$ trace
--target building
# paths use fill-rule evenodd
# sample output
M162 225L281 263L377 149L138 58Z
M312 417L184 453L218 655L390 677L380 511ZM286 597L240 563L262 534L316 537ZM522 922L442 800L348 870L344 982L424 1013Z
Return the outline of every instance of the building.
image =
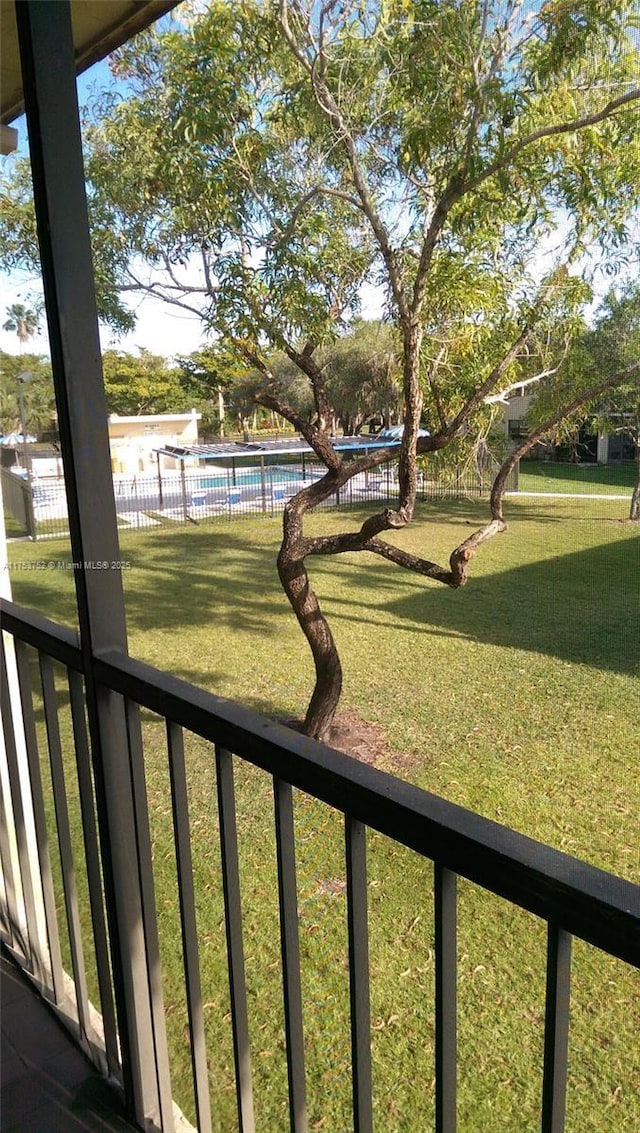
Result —
M181 447L198 443L198 423L202 416L193 408L190 413L130 416L111 415L108 419L108 432L113 473L128 475L155 471L157 467L157 449L167 446Z
M606 465L634 459L635 447L630 437L624 433L592 433L583 427L578 432L574 448L582 462L595 463ZM533 395L527 391L526 387L517 387L504 405L504 429L509 439L515 443L524 439L528 431L526 417ZM536 445L528 455L533 458L552 460L564 455L568 447L549 445Z

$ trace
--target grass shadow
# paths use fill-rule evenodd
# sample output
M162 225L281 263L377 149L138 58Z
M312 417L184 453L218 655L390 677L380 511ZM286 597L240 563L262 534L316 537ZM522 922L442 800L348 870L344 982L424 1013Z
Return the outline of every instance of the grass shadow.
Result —
M474 575L465 589L453 592L366 556L340 558L315 559L311 578L319 584L322 604L329 618L366 625L410 633L454 637L537 652L602 669L630 673L637 672L640 613L637 540L628 538L547 558L547 537L537 536L543 557L527 563L496 560L488 573ZM128 622L132 636L158 634L159 657L170 644L172 670L200 683L205 676L208 684L233 660L222 646L214 657L205 646L218 631L221 642L236 630L250 643L257 637L274 641L282 633L297 633L286 598L278 585L275 562L280 540L279 523L254 530L243 526L146 533L143 539L128 538L122 549L122 559L130 559L132 569L123 572ZM16 600L68 625L75 623L75 599L72 570L17 571ZM422 505L419 518L422 523L464 523L473 529L484 512L483 504L459 501L453 510L450 503ZM527 521L530 513L536 525L563 522L564 508L529 508L518 503L516 519ZM345 516L332 516L331 528L354 528L373 508ZM48 558L63 563L68 557L67 548L47 549ZM168 635L181 635L174 648Z
M640 601L637 582L639 572L637 541L626 539L604 547L591 548L514 568L500 574L477 578L460 592L425 587L401 598L389 598L382 606L406 631L450 635L499 646L529 650L597 668L631 674L640 672Z

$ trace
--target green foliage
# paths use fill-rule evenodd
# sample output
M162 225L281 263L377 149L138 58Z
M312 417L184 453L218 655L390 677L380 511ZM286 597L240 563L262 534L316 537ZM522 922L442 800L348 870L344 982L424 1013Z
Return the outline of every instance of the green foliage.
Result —
M329 344L358 310L361 284L383 282L400 323L399 294L412 303L425 331L431 361L454 340L469 339L462 352L476 364L444 361L440 393L462 372L465 386L487 374L480 361L499 349L525 309L531 310L537 290L531 276L537 249L554 228L561 234L570 259L595 239L607 252L611 269L627 255L625 240L640 172L635 103L631 101L602 116L609 101L629 92L638 72L633 3L572 2L519 5L392 1L366 7L345 1L324 9L299 4L288 12L289 43L276 7L245 0L238 4L211 3L173 30L152 30L123 47L112 63L114 75L127 81L127 95L102 94L85 114L88 191L102 316L122 329L130 323L118 290L143 285L137 265L144 263L155 273L149 290L198 314L240 356L286 349L299 343ZM34 266L37 259L26 169L16 160L4 180L3 266ZM434 237L425 258L425 233ZM376 218L388 238L382 244ZM462 402L459 389L450 410Z
M0 260L3 270L8 271L23 268L38 273L40 268L35 215L33 204L31 171L29 159L11 156L4 160L0 169L0 230L2 234Z
M397 333L389 324L357 319L349 330L318 352L318 361L325 375L333 428L348 435L358 431L369 418L386 419L391 411L395 421L401 414L401 392L399 380L400 348ZM214 421L222 395L229 416L244 419L258 406L265 379L263 372L239 360L222 340L212 346L178 360L182 384L192 398L193 404L209 413ZM282 350L263 354L269 375L269 386L303 418L310 420L315 412L311 382Z
M179 370L167 368L165 359L141 348L137 356L114 350L105 351L103 357L104 384L109 412L121 415L131 415L173 412L182 412L190 408L188 394L181 384Z
M25 353L16 356L0 350L0 433L6 434L21 431L17 377L20 373L27 372L32 375L32 380L22 384L26 428L28 433L38 435L51 429L55 416L55 399L52 378L50 359L35 354Z
M347 431L389 394L347 340L367 288L382 288L399 345L397 410L407 428L400 454L398 517L408 524L415 504L417 448L458 446L485 434L490 422L485 398L545 372L556 418L562 416L576 358L563 362L570 340L580 334L595 244L611 273L630 262L640 179L637 109L640 98L636 0L537 0L523 5L515 0L384 0L364 6L357 0L329 4L215 0L189 8L186 19L168 29L159 26L122 48L113 61L114 75L127 86L100 94L84 114L86 169L101 313L117 325L128 320L120 299L123 292L145 292L198 315L207 331L242 367L225 396L237 399L233 410L244 423L249 405L257 401L302 432L328 468L341 464L326 436L340 416ZM17 161L7 176L8 211L0 221L4 267L34 265L33 227L24 170ZM426 418L432 435L418 445L418 428ZM207 413L216 425L215 397L208 397Z
M242 429L247 417L256 409L256 393L261 377L255 369L244 362L221 340L211 346L177 359L182 387L189 394L192 404L203 413L202 427L204 432L223 433L238 426Z
M181 356L176 359L180 374L181 384L191 397L203 400L210 400L212 393L220 389L228 391L237 380L246 375L247 367L240 365L235 357L229 353L222 343L217 343L212 346L196 351L187 356Z
M377 418L380 423L391 415L396 420L401 419L402 401L400 374L401 348L397 333L389 324L358 320L349 334L341 336L325 351L323 360L327 381L327 391L331 406L340 423L341 431L346 435L358 433L368 419Z
M38 332L39 320L39 312L26 307L21 303L13 303L6 311L8 317L3 326L3 330L16 333L21 347Z
M600 305L592 329L583 328L582 334L577 337L552 382L541 384L533 399L527 417L533 427L550 417L558 405L565 404L608 377L616 379L614 387L605 395L600 395L571 414L553 434L556 439L569 435L586 419L595 431L612 432L625 427L620 418L623 412L632 436L637 417L640 413L640 374L638 370L640 355L640 288L635 282L618 293L612 289Z
M313 392L309 379L289 357L283 351L273 351L267 355L268 371L271 376L272 384L281 399L292 407L299 416L305 420L311 420L315 411ZM261 383L256 380L253 394L258 395Z
M636 446L640 446L640 373L637 368L625 376L625 371L640 360L640 283L631 284L619 295L613 290L606 297L599 311L599 316L595 326L586 339L583 348L600 372L618 372L622 377L614 390L598 403L592 423L601 432L626 432L634 442Z

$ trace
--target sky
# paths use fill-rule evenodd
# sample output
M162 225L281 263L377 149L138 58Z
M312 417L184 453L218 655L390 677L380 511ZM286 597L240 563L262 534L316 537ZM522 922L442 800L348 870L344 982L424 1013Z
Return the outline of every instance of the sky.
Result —
M201 348L204 343L202 328L200 321L184 312L173 311L161 302L145 299L133 306L137 316L136 329L130 334L116 338L111 328L100 326L101 347L103 351L111 348L135 353L140 346L165 357L189 354ZM28 306L28 294L35 288L25 283L25 276L13 283L6 277L0 275L0 311L3 325L6 320L6 308L18 301ZM46 327L43 320L42 332L25 345L25 352L49 354ZM12 354L18 353L18 341L15 334L0 330L0 349Z

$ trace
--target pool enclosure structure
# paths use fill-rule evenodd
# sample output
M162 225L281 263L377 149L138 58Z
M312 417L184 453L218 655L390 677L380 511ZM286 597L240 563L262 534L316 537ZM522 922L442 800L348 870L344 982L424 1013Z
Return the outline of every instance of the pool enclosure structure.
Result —
M284 1063L286 1125L294 1133L310 1129L305 1057L310 1033L301 974L295 811L301 796L324 806L343 827L345 906L344 935L348 974L350 1126L359 1133L372 1131L376 1085L371 1043L367 842L374 836L422 860L424 889L410 898L421 912L432 906L433 995L426 1006L434 1060L424 1084L424 1128L455 1133L457 1105L457 877L464 877L486 892L527 911L547 933L537 960L546 973L539 1075L539 1108L542 1133L562 1133L564 1123L573 936L588 942L597 968L603 952L631 965L639 960L640 894L637 887L331 750L129 656L102 381L75 84L77 60L73 18L82 8L94 14L93 58L172 6L166 3L70 3L66 1L2 2L3 56L22 78L2 106L5 122L16 115L24 91L75 575L79 633L2 597L1 925L2 942L120 1094L131 1121L141 1130L171 1132L186 1125L174 1107L175 1050L168 1040L156 907L163 902L176 910L182 989L188 1012L182 1040L188 1049L193 1106L190 1121L201 1133L220 1128L215 1060L208 1036L200 972L204 937L220 934L226 955L225 992L232 1053L234 1123L244 1133L259 1128L253 1092L256 1058L251 1017L261 1007L247 992L245 894L239 864L239 840L252 834L240 828L235 787L238 772L250 767L268 784L272 799L278 920L274 939L282 1007L282 1038L271 1058ZM221 893L222 923L198 924L192 858L193 841L184 748L195 736L210 754L202 771L215 785L218 856L210 877ZM150 832L151 811L143 721L150 712L164 722L168 817L176 863L173 887L160 889ZM87 969L94 971L96 991L90 991ZM61 718L61 703L68 707L68 726ZM321 854L324 829L314 833Z
M326 470L305 440L299 437L294 439L231 441L180 446L165 446L157 449L157 517L162 518L191 520L218 514L275 514L301 488L322 476ZM395 464L390 460L373 473L366 472L356 477L324 504L328 507L352 506L369 500L391 499L396 492ZM400 447L400 439L372 436L334 437L335 450L354 458L370 450Z

